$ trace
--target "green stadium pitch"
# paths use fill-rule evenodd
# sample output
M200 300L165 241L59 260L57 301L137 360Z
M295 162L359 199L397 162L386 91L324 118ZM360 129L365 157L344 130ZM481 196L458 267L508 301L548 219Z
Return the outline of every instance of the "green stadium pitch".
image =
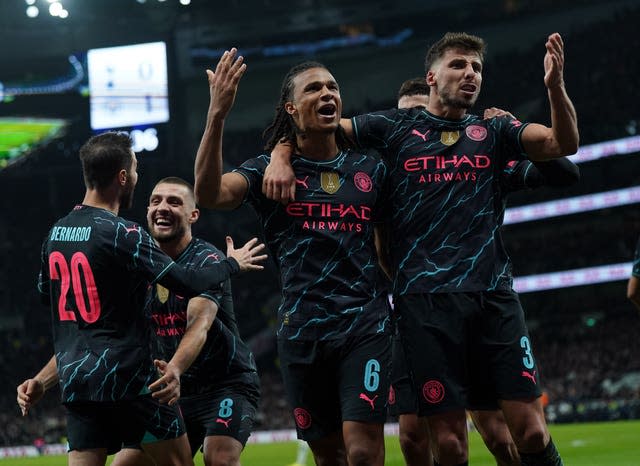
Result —
M66 121L61 119L19 118L0 118L0 169L4 168L28 153L36 147L62 135L62 131L66 125Z
M640 466L640 449L638 441L640 437L640 421L616 421L618 422L551 425L550 430L566 466ZM248 444L241 458L242 466L287 466L294 462L297 446L295 442L267 444ZM67 464L65 455L48 457L1 459L0 466L63 466ZM470 453L469 464L475 466L494 466L495 462L487 451L477 433L470 433ZM386 437L386 466L400 466L404 465L397 437ZM203 466L202 454L197 454L195 462L196 466ZM307 465L312 466L314 462L309 454ZM107 464L111 464L111 456Z

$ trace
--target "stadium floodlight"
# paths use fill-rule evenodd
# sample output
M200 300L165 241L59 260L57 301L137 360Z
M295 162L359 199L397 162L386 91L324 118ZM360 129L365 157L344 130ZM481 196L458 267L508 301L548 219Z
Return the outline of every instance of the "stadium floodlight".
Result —
M64 8L61 3L56 1L56 2L51 3L49 7L49 12L51 16L57 16L61 13L60 12L64 10Z
M68 17L68 14L69 16L68 10L62 9L58 15L59 18L64 19Z
M31 5L26 9L26 13L29 18L33 18L37 17L39 13L39 9L35 5Z
M180 3L185 6L190 4L191 2L191 0L180 0Z
M35 4L36 0L25 0L26 4L29 5L33 5Z

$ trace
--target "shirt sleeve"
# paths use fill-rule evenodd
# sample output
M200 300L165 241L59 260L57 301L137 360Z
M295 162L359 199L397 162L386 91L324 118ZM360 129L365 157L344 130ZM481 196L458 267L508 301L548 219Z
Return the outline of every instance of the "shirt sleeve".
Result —
M373 148L382 151L386 150L389 146L389 140L395 126L398 115L398 109L393 109L384 111L365 114L354 117L351 119L353 130L353 138L358 148Z
M187 268L177 264L157 246L150 235L138 225L129 222L124 231L118 233L117 252L124 260L127 267L139 271L151 284L158 283L171 290L187 297L192 297L208 289L217 287L222 282L226 280L239 271L239 264L231 257L218 262L211 262L198 269Z
M498 155L501 166L505 166L510 160L526 160L527 158L524 148L521 141L522 132L529 123L523 123L516 119L508 116L501 116L491 120L495 126L500 135L500 140L498 148Z
M233 172L240 174L248 181L248 187L245 198L243 202L256 205L262 194L262 183L266 167L270 161L270 157L264 155L245 161L241 166L233 170Z

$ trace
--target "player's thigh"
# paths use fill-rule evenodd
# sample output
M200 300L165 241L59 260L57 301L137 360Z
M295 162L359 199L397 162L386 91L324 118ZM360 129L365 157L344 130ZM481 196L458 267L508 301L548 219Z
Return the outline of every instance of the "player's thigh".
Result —
M329 437L333 437L335 433L341 432L342 422L337 372L338 362L332 355L326 341L303 341L278 339L278 353L280 361L280 368L285 392L294 416L298 438L305 440L313 447L312 442L317 441L318 449L324 450L324 443L331 444ZM319 442L327 436L327 442Z
M211 435L204 438L203 453L205 466L234 466L240 464L240 456L244 447L238 440L232 437L221 435Z
M107 451L104 447L99 449L75 450L70 451L68 457L68 466L102 466L105 464L107 456Z
M192 452L195 453L203 443L204 439L213 436L221 436L235 439L240 445L242 450L250 435L257 415L257 406L259 397L257 388L240 384L217 388L213 391L193 396L183 398L180 402L181 409L186 425Z
M133 448L130 446L125 446L116 454L110 466L155 466L155 462L153 460L141 447Z
M384 462L384 425L380 423L345 421L343 424L343 436L346 452L350 462L354 464L382 465Z
M144 450L153 460L157 466L193 466L193 461L186 433L176 438L169 439L145 443L142 446Z
M118 402L72 402L65 404L67 423L67 435L70 452L76 451L85 452L92 450L104 450L106 455L114 454L120 449L124 436L139 436L142 432L139 426L133 425L131 418L126 416L126 412ZM88 456L82 461L89 461L95 456L95 452L80 457Z
M479 307L479 297L472 293L435 293L433 294L413 294L400 296L395 299L395 310L398 314L398 327L405 355L405 361L411 374L420 416L429 416L453 410L465 409L467 402L467 388L469 383L468 364L469 327L470 317Z
M511 436L509 429L502 411L498 409L499 410L478 410L470 411L471 417L476 428L485 442L489 444L504 443L508 443L512 442Z
M339 360L338 385L342 415L342 420L369 423L385 423L391 371L391 336L385 332L379 334L351 336L340 342L335 342L335 357Z
M403 347L399 336L394 335L392 342L392 367L388 401L389 407L389 413L393 416L400 416L406 414L417 413L417 408L416 393L413 385L412 378L407 365Z
M539 397L541 393L539 386L540 379L537 365L525 320L524 312L516 293L512 291L484 292L483 309L475 325L478 330L475 342L479 349L474 355L479 355L484 359L474 361L472 356L472 366L478 367L488 364L487 374L478 374L474 379L486 385L490 379L497 398L503 400L527 400Z

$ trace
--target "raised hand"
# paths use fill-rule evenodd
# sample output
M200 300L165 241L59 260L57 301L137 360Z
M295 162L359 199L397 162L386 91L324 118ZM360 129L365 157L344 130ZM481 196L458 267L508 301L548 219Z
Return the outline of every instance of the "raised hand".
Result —
M246 69L246 64L243 63L243 56L236 57L237 53L237 49L233 48L229 51L225 51L218 63L216 67L215 72L209 69L206 70L210 91L210 97L209 116L215 118L225 118L232 106L237 92L239 82Z
M544 58L544 67L545 71L544 82L548 89L564 86L563 70L564 68L564 43L559 33L554 33L549 36L545 46L547 51Z
M258 239L254 238L248 241L243 247L235 250L233 240L230 236L226 236L227 250L227 257L233 257L238 262L241 271L258 270L265 269L259 263L264 261L268 257L266 254L258 255L266 246L262 243L258 244Z

